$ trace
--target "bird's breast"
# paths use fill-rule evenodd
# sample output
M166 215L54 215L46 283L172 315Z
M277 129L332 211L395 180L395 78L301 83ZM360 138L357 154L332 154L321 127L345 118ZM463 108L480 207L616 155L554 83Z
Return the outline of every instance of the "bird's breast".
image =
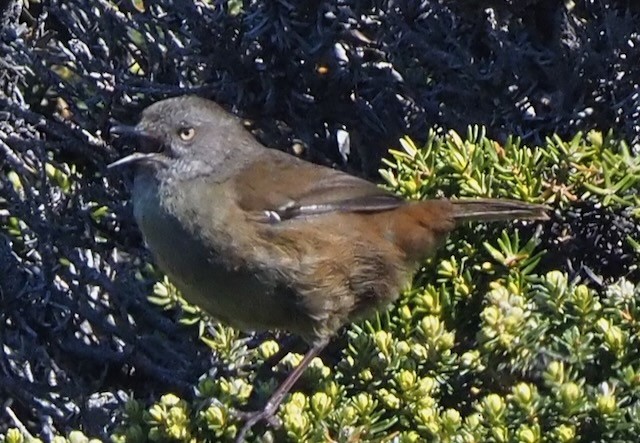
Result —
M250 242L237 240L245 233L235 232L242 223L235 223L229 220L231 210L223 184L218 187L196 182L188 184L161 183L152 174L138 174L135 179L133 195L134 215L159 268L166 274L188 302L197 305L214 317L232 326L245 330L296 329L293 324L299 316L294 296L258 268L243 262L242 248L251 247Z

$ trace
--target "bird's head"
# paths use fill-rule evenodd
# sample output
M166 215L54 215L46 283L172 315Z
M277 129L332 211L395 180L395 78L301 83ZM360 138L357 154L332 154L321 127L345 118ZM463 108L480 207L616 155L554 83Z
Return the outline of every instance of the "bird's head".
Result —
M130 164L157 167L169 166L178 160L188 161L192 159L214 158L229 148L233 135L239 129L243 130L236 117L223 109L213 101L194 96L181 96L167 99L157 102L144 109L138 124L134 126L116 125L111 128L111 134L136 140L138 148L136 152L110 164L109 168Z

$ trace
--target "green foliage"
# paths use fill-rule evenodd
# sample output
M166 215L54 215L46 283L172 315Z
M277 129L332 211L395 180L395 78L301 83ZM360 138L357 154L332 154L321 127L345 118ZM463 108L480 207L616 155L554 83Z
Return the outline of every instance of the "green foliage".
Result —
M389 169L379 171L391 188L410 198L434 197L440 194L466 196L507 197L528 201L565 202L590 199L601 201L604 205L617 204L639 208L640 158L632 154L626 143L615 139L611 133L605 136L597 131L591 131L585 136L580 132L571 140L566 142L555 136L547 139L545 145L532 147L522 145L519 139L511 138L503 145L485 137L484 128L471 127L465 140L452 130L444 136L439 136L432 130L424 146L419 148L408 138L403 138L400 142L402 150L390 150L392 158L383 160Z
M26 435L17 428L11 428L4 435L0 435L0 441L7 443L42 443L43 440ZM95 439L91 439L83 433L79 431L71 431L66 437L62 436L56 436L52 439L52 443L100 443L100 440Z
M601 289L586 282L570 281L561 269L536 274L537 265L547 252L538 249L538 236L523 237L518 230L507 228L490 231L485 226L472 226L451 240L441 255L425 265L416 282L390 311L350 328L338 365L327 367L317 358L303 380L308 391L292 393L278 412L283 425L279 430L257 427L254 435L269 432L276 441L374 441L396 437L398 441L505 442L572 441L597 439L631 441L640 430L640 364L638 338L640 287L622 278ZM472 128L465 141L453 132L438 137L434 132L420 149L407 137L401 141L402 150L393 151L382 174L390 188L410 198L418 199L443 195L508 197L563 206L577 199L638 208L639 160L631 156L625 144L595 132L564 142L554 137L541 147L527 147L512 139L502 146L484 136L482 129ZM137 420L130 417L115 441L133 442L181 437L171 441L220 440L233 437L239 424L231 409L247 403L251 392L251 373L232 378L207 379L201 383L199 399L190 407L174 397L180 423L170 420L165 398L150 407ZM228 329L220 326L207 342L233 362ZM269 340L246 357L259 365L277 351L277 344ZM259 381L253 389L259 405L276 386L275 380ZM290 354L277 369L285 374L301 356ZM173 305L184 304L171 296L154 300L161 305L170 297ZM145 431L135 439L127 437L132 429Z

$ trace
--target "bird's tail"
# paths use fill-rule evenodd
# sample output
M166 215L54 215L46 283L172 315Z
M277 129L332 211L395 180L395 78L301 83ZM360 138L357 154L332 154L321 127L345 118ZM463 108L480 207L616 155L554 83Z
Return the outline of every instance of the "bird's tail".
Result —
M548 219L546 206L505 199L462 199L458 200L441 199L417 202L401 206L395 212L387 213L387 224L394 224L393 237L400 249L404 251L409 262L422 260L433 252L446 238L447 234L455 228L456 224L468 221L504 221L517 219L526 220L544 220Z
M457 223L468 221L497 221L518 219L523 220L546 220L550 218L547 214L548 209L545 205L534 204L505 199L462 199L458 200L449 200L453 207L452 216Z

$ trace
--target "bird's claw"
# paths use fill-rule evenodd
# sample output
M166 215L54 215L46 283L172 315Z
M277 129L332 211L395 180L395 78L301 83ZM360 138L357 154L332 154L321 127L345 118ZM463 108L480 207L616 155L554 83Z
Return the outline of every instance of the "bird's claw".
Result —
M281 421L275 414L276 410L272 408L266 407L263 410L247 412L243 411L234 411L234 415L240 420L244 421L244 424L240 430L236 437L236 443L244 443L247 434L252 427L261 421L265 421L271 428L278 429L281 425Z

